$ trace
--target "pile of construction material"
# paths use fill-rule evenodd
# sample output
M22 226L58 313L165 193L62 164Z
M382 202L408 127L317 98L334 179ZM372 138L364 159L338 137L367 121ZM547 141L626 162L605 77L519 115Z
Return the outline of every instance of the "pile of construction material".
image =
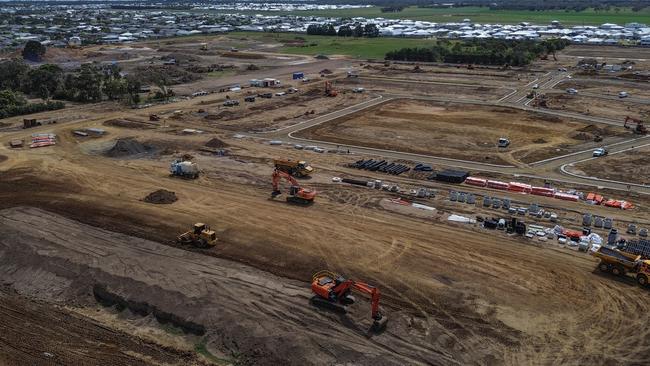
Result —
M355 168L363 170L374 171L381 172L394 175L399 175L403 173L407 172L412 169L409 166L384 160L377 160L370 159L366 160L360 160L350 164L349 166Z
M630 209L635 207L631 202L613 199L605 200L603 196L592 192L586 195L583 193L572 190L566 192L557 190L551 187L541 187L519 182L505 182L476 177L467 177L463 183L478 187L483 187L500 190L505 190L516 193L550 197L563 200L577 202L582 199L591 204L601 204L607 207L611 207L623 209Z
M644 239L640 239L638 240L631 240L623 241L618 245L618 249L636 255L640 255L644 259L650 259L650 240Z
M48 146L55 145L56 143L56 134L50 133L39 133L37 134L32 134L32 143L30 144L30 148L35 148Z

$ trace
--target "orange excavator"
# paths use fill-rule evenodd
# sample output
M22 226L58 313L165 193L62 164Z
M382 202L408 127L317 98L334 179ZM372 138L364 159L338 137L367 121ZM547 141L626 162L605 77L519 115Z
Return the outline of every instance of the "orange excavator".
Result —
M340 313L346 313L346 305L350 305L355 301L354 297L349 294L354 290L371 296L371 314L373 321L371 330L377 332L385 328L388 318L379 312L379 305L380 293L379 289L369 284L345 278L340 275L324 270L313 275L311 287L315 295L311 300L312 304L321 307L330 309Z
M272 198L274 198L282 193L280 189L280 183L281 179L285 179L291 184L286 201L290 203L295 203L303 205L308 205L314 202L316 192L313 190L301 187L297 181L289 174L281 170L275 169L272 175L272 181L273 185Z
M644 135L648 133L648 131L643 121L627 116L626 115L624 126L627 130L628 129L632 128L632 125L635 125L633 131L635 134Z
M334 89L333 88L332 84L330 81L326 81L325 84L325 92L326 96L331 97L335 97L338 95L338 91Z

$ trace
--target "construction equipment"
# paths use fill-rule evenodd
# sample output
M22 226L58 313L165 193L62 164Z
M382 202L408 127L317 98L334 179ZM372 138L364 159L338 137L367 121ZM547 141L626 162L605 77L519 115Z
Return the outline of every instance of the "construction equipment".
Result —
M371 315L373 320L372 331L379 331L385 328L388 318L382 314L379 309L380 292L379 289L369 284L349 279L345 279L343 276L324 270L313 275L311 288L315 296L312 297L311 303L317 306L330 309L340 313L347 313L346 306L351 304L355 301L354 297L349 294L354 290L371 296Z
M295 177L304 177L308 176L314 172L313 167L309 165L306 161L297 161L289 159L281 160L276 158L274 161L275 168L282 171L287 173Z
M174 160L170 165L170 172L172 176L176 176L190 179L194 179L198 178L199 174L199 170L197 164L193 162L189 161L179 160Z
M272 199L283 193L280 190L280 181L282 178L286 180L291 184L286 201L290 203L294 203L304 205L312 204L317 193L315 191L301 187L295 179L289 174L275 168L272 177L273 188L272 195Z
M599 270L603 272L610 272L617 276L634 275L638 284L642 286L647 286L650 279L650 260L642 260L641 255L637 255L602 246L596 251L591 254L601 260L598 266Z
M334 89L333 89L332 85L330 81L326 81L325 84L325 92L326 96L331 97L335 97L338 95L338 91Z
M643 121L633 118L629 116L626 116L624 126L627 129L631 129L634 124L633 134L634 133L635 134L644 135L648 133L648 131Z
M178 236L177 240L179 243L188 245L189 244L193 245L197 247L212 247L216 245L217 239L215 231L211 230L206 224L202 223L197 223L193 225L193 229L182 234Z

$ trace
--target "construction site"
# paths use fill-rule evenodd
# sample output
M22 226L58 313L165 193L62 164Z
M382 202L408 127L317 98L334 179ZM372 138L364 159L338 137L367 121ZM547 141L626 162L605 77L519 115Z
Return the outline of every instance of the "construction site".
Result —
M223 35L119 46L92 46L45 55L54 63L117 60L128 73L157 66L175 76L174 99L132 108L118 102L68 103L64 109L0 120L0 325L0 364L212 365L644 365L650 358L650 338L642 328L650 319L650 240L650 190L648 113L650 49L640 48L621 57L615 46L569 46L554 59L539 60L524 68L369 61L334 55L319 57L281 54L274 44ZM615 71L580 66L598 53L600 63L626 66Z

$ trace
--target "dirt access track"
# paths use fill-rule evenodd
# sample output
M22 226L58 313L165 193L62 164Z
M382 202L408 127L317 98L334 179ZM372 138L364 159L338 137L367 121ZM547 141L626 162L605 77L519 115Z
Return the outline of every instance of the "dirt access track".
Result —
M464 104L457 104L402 99L390 101L372 109L357 113L301 131L294 136L337 143L355 145L466 160L485 162L495 164L509 164L528 163L554 156L579 150L582 143L592 140L594 131L604 137L627 133L623 128L607 127L602 128L575 121L570 121L563 118L528 112L512 108ZM507 149L496 149L496 143L500 137L507 137L514 143Z

